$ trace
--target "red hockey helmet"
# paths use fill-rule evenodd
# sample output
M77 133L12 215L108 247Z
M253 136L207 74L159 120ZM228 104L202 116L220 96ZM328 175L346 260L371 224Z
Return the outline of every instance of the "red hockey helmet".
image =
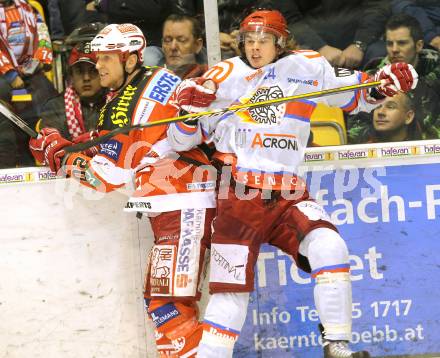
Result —
M240 26L240 43L243 39L243 34L247 32L258 32L269 33L275 35L277 39L277 43L281 48L285 47L289 33L287 26L287 23L283 15L279 11L275 10L258 10L248 15L241 23Z
M95 53L91 52L90 46L90 42L89 42L75 46L72 50L68 60L68 66L72 66L80 62L86 62L91 64L94 65L96 64L96 57Z

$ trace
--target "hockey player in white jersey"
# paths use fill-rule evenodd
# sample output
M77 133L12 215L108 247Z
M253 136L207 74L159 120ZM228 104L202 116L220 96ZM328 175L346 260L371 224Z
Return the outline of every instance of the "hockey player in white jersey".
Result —
M304 183L296 174L303 158L310 131L310 117L316 106L316 100L310 99L202 118L197 122L176 123L169 126L168 137L176 150L187 150L206 140L212 140L216 148L215 160L219 168L232 170L231 180L223 180L218 189L217 216L213 224L214 231L211 246L210 300L204 318L204 330L197 358L218 357L230 357L246 316L249 294L254 288L254 268L261 244L268 243L277 247L293 257L299 267L311 273L315 280L314 299L323 328L324 354L326 358L356 357L363 358L369 357L368 351L354 352L347 346L351 337L351 318L352 304L349 259L347 246L321 206L310 197ZM370 80L368 75L362 72L333 68L319 53L309 50L286 52L285 47L288 36L286 21L278 11L258 10L245 18L241 23L239 45L243 55L221 62L208 71L203 77L211 79L218 85L217 98L211 105L211 109L221 108L362 83ZM383 80L382 85L372 90L359 90L321 98L327 105L339 107L347 112L370 111L380 104L385 96L392 96L399 91L407 92L416 86L418 76L410 64L398 63L386 67L376 74L376 79Z

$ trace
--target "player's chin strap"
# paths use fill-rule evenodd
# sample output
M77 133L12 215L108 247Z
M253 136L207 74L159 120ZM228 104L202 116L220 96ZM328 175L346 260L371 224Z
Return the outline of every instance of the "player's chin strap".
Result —
M119 87L115 89L111 89L111 92L118 92L124 87L128 84L127 81L128 77L133 74L136 70L141 68L142 66L139 65L139 62L130 73L125 68L125 64L123 64L123 80L122 84Z
M229 112L237 112L249 109L284 103L296 100L311 98L316 98L329 95L377 87L383 83L380 81L373 81L360 84L340 87L302 94L284 97L253 103L247 103L240 105L236 105L222 109L218 109L196 113L191 113L171 118L163 119L141 124L117 128L107 133L88 142L80 143L64 148L65 152L68 153L79 152L102 143L119 134L127 133L133 130L142 129L162 125L166 125L191 119L198 119L202 117L217 116Z

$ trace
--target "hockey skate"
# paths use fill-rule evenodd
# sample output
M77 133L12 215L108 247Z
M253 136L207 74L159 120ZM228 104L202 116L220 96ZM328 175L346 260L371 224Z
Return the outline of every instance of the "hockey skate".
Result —
M332 341L324 340L323 346L324 348L324 358L371 358L370 354L366 351L353 352L348 346L348 342L344 341Z

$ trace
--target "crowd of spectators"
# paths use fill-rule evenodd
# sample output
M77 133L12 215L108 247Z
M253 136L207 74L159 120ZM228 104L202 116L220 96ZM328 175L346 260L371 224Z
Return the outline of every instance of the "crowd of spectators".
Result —
M129 22L136 24L146 35L148 45L144 55L144 64L150 66L163 66L173 71L182 79L199 76L207 70L207 55L204 41L203 0L42 0L37 2L43 7L43 13L36 10L32 3L38 0L0 0L0 100L28 123L30 127L39 129L45 126L57 127L65 137L73 140L95 126L100 107L105 103L106 93L101 89L93 57L86 46L93 36L68 43L64 66L64 87L55 89L50 79L53 66L52 40L64 42L72 33L76 34L90 24L120 23ZM414 65L419 75L418 87L407 96L399 95L387 100L371 114L361 113L345 118L349 143L359 143L440 138L440 4L437 0L323 0L319 1L287 0L218 0L218 9L222 60L238 55L237 38L239 22L243 15L256 7L279 9L288 21L291 38L289 46L293 49L312 49L317 51L334 66L362 70L372 73L389 63L404 61ZM28 137L4 118L0 118L0 168L35 165L27 150Z
M387 55L382 58L372 59L363 69L368 73L374 73L380 68L390 63L402 61L412 64L418 73L419 79L418 85L411 95L415 111L415 127L423 139L436 139L440 137L440 55L437 49L425 47L424 36L420 23L413 17L403 13L392 15L386 24L385 39ZM349 116L347 122L349 143L365 143L365 137L369 130L372 115L361 113L354 116Z

